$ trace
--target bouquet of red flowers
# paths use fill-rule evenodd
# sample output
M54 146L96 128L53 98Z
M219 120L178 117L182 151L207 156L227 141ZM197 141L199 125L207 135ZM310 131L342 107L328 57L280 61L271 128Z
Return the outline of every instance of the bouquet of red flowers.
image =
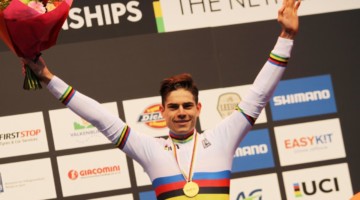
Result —
M62 26L66 19L73 0L0 0L0 37L4 42L17 56L30 59L36 61L41 54L41 51L45 50L55 45ZM25 65L25 79L23 88L29 90L40 89L41 85L35 74L31 71L29 67Z

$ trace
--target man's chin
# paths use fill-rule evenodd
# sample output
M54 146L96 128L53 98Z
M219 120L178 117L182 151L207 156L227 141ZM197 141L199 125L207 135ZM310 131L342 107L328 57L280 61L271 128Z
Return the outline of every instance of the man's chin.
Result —
M191 130L188 129L190 128L181 128L171 131L178 135L184 135L188 134Z

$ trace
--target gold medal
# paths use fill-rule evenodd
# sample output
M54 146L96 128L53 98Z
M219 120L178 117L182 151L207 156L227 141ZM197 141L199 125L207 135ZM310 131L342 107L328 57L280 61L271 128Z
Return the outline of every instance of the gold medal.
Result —
M192 197L196 196L199 192L199 187L197 183L191 181L189 182L188 182L184 185L183 190L184 194L188 197Z
M197 183L193 182L192 181L193 170L193 166L195 158L196 147L197 141L197 132L193 133L195 134L194 144L191 159L190 167L188 176L186 176L186 175L182 169L180 167L177 155L176 148L176 147L173 142L174 156L175 158L179 168L183 176L186 181L186 183L183 187L183 191L186 196L191 198L194 197L199 194L199 186Z

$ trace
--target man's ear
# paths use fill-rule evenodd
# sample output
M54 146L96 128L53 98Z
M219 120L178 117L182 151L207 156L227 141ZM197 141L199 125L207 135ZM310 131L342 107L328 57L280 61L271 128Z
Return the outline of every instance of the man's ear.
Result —
M202 105L199 101L196 106L198 111L198 113L199 115L202 107Z
M161 103L160 107L160 111L162 115L165 110L165 108Z

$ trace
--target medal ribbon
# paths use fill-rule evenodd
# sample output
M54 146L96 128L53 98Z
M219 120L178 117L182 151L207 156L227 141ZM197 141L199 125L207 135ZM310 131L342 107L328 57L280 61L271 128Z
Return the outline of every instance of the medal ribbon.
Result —
M195 155L197 143L197 133L195 130L194 135L195 133L194 144L192 154L192 156L189 170L189 174L187 177L186 174L184 172L181 168L179 163L177 154L176 150L176 146L175 146L174 142L172 142L173 144L174 152L174 156L178 165L179 168L184 178L187 182L191 182L192 180L193 166L195 158Z

